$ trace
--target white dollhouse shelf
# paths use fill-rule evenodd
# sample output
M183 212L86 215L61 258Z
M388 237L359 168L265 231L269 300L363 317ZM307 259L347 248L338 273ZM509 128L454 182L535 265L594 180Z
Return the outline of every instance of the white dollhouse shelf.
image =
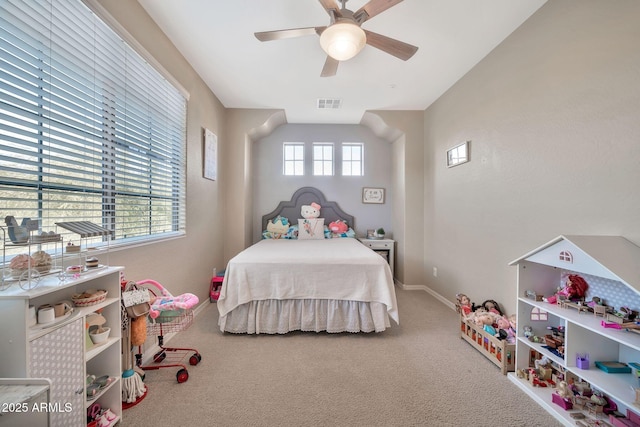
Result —
M589 285L584 299L589 302L595 295L616 309L623 306L640 311L640 247L619 236L588 236L562 235L509 263L518 267L517 278L518 333L516 345L516 371L524 371L530 368L532 351L549 358L569 375L584 380L616 402L621 413L629 409L636 413L640 412L634 389L640 387L636 374L607 373L595 367L595 361L640 362L640 334L623 330L604 328L601 323L604 319L591 312L582 312L572 308L527 298L527 294L551 296L561 287L569 274L580 274ZM567 411L552 402L553 387L534 387L527 381L512 373L509 378L540 405L565 425L576 425L570 414L576 410ZM552 353L540 344L532 342L523 335L524 325L532 326L534 334L542 337L549 332L547 327L565 327L564 357ZM589 369L581 369L576 366L576 356L589 354ZM548 314L546 321L537 321L531 317L532 310L545 310Z

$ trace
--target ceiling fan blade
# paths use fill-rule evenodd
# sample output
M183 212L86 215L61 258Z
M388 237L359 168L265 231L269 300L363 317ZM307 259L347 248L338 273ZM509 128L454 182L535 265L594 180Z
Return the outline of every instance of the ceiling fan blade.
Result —
M270 31L260 32L253 33L256 38L261 41L268 41L312 35L321 33L326 27L307 27L305 28L287 29Z
M383 12L393 6L394 6L404 0L371 0L366 4L356 11L353 16L357 21L361 24L366 21Z
M321 77L330 77L335 75L338 67L339 61L329 56L328 55L321 73Z
M405 61L411 58L415 54L418 49L418 47L405 43L395 39L366 30L364 30L367 38L366 43L371 46L379 49L385 52Z
M339 5L337 4L336 0L319 0L321 4L323 7L331 17L341 17L342 15L340 11L341 10Z

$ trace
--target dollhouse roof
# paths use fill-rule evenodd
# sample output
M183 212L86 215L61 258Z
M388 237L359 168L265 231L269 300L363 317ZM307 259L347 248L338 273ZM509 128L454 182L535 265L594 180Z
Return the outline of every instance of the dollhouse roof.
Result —
M513 261L508 265L514 265L527 261L548 265L620 281L640 293L640 247L620 236L593 236L571 235L561 235L554 239L534 250Z

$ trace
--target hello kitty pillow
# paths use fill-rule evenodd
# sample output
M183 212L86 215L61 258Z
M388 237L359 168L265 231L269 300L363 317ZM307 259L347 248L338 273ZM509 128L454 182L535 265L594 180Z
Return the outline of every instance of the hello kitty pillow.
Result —
M308 219L318 218L320 216L320 212L321 206L318 204L314 202L309 205L302 205L301 210L301 214L303 218Z

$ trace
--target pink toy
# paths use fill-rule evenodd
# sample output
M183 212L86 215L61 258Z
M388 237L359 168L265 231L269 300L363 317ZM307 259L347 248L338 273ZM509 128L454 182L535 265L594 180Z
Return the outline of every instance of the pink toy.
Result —
M149 316L153 319L157 318L163 311L178 310L184 310L189 309L198 304L199 300L196 295L189 293L185 293L175 297L159 283L153 280L148 279L137 282L138 285L150 284L159 290L160 294L152 301Z
M346 233L348 230L348 226L345 221L341 220L337 220L337 221L332 222L329 224L329 228L332 234L339 234Z

